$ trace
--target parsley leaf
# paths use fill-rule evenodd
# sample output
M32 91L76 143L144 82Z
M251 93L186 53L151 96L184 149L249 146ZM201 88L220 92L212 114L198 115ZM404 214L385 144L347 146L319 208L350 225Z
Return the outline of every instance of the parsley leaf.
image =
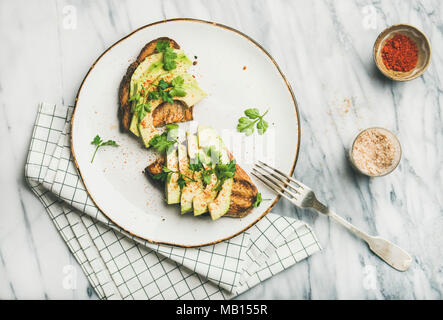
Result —
M226 180L234 177L235 176L236 168L236 164L235 160L231 160L229 164L217 164L215 168L215 173L217 177L217 183L214 189L214 190L219 191L225 181Z
M91 144L96 145L98 146L101 142L102 141L99 135L96 135L93 140L92 142L91 140Z
M165 131L164 133L160 135L156 135L150 140L149 144L159 152L162 153L168 150L176 143L176 140L174 140L168 139L168 135Z
M180 174L179 179L178 177L177 184L179 185L180 189L184 189L182 188L187 185L187 183L183 175Z
M156 45L156 48L158 52L164 52L168 46L169 48L170 46L170 45L168 41L158 41Z
M208 169L210 170L206 170L202 172L202 179L205 185L207 185L211 183L213 171L212 169Z
M210 159L210 163L214 164L218 164L220 161L221 154L220 151L217 150L215 146L209 146L211 147L206 147L204 150L206 154Z
M260 205L262 201L268 201L272 199L263 199L261 193L257 193L256 199L253 205L254 208L260 207L258 206Z
M245 115L249 118L251 119L255 119L260 117L260 113L258 109L256 108L250 108L252 109L248 109L244 111Z
M157 100L160 99L160 95L159 95L158 91L150 91L148 94L148 99L149 101L153 100Z
M244 111L246 117L239 118L237 126L237 131L245 133L248 136L252 135L254 131L256 126L259 134L262 135L265 133L268 128L268 122L263 119L266 114L270 111L268 109L262 116L257 108L251 108Z
M163 53L163 66L164 70L168 71L172 70L176 68L176 63L175 59L177 58L177 55L170 46L169 41L161 41L157 42L156 47L157 51Z
M169 131L176 129L180 128L179 127L178 124L174 124L175 123L171 124L168 124L166 125L166 129Z
M237 129L239 132L243 132L248 136L252 135L254 131L254 128L255 122L246 117L241 117L239 120L237 127Z
M162 153L166 151L167 152L169 151L171 147L175 145L177 142L178 134L178 130L179 126L176 124L169 124L167 125L166 126L166 131L160 135L156 135L150 140L149 144L159 152Z
M178 172L172 170L166 167L163 167L161 173L152 176L153 179L156 180L160 181L165 182L165 181L170 182L173 173L180 175L179 176L178 180L177 178L177 183L181 189L185 186L187 185L187 180L195 182L195 180Z
M172 48L169 47L165 49L163 57L163 67L167 72L176 68L176 63L175 59L177 58L177 54L174 52Z
M134 101L138 102L141 98L140 92L136 92L136 94L135 94L131 97L130 98L128 101Z
M170 175L170 172L166 172L164 169L167 167L164 167L161 173L157 174L152 176L153 179L156 180L164 182L167 180L168 180L168 176Z
M263 119L262 118L258 121L257 126L257 130L260 135L263 135L266 131L268 127L268 123Z
M133 113L137 113L139 120L140 121L142 121L144 117L145 117L147 112L151 112L151 107L149 103L140 103L134 106L134 104L132 110Z
M161 79L157 85L157 90L148 92L148 101L155 100L162 100L169 103L173 104L173 97L177 96L181 97L186 96L186 91L182 87L184 80L181 76L177 76L169 83L162 79Z
M189 170L196 172L199 172L203 170L203 165L198 155L195 159L191 159L190 163L189 164Z
M160 90L164 90L166 89L170 86L168 82L167 82L162 79L161 79L158 84L158 88L162 89Z
M91 144L96 146L96 147L95 151L91 160L91 164L92 163L99 148L103 146L118 146L118 144L113 140L103 141L98 134L97 134L91 142Z
M184 79L180 76L175 77L172 81L171 84L174 87L179 87L183 86L184 82Z
M171 92L169 92L172 97L177 96L182 97L186 96L186 91L184 89L180 88L174 88L169 91Z

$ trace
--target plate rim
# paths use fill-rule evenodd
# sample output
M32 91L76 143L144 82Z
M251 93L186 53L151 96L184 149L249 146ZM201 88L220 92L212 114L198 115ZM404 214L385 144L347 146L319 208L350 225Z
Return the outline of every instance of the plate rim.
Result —
M244 232L253 226L272 210L281 198L278 194L276 198L260 216L241 230L227 237L206 243L193 245L187 245L161 241L154 241L138 235L117 223L104 212L97 203L89 191L82 174L75 155L73 140L73 128L77 106L79 95L88 76L102 57L114 47L124 40L142 30L159 24L180 21L202 23L211 25L231 31L240 35L253 44L265 54L272 62L283 79L290 94L293 102L297 119L297 147L296 152L290 172L290 177L294 173L295 167L297 163L300 150L301 138L300 118L297 101L292 88L289 82L277 63L270 53L257 42L246 34L234 28L221 23L193 18L172 18L157 21L147 24L136 29L118 40L110 46L94 61L84 77L76 94L74 102L74 107L70 123L70 142L71 152L75 166L84 185L87 193L97 208L111 221L117 226L131 235L153 244L162 245L167 245L187 248L200 247L212 245L228 240Z

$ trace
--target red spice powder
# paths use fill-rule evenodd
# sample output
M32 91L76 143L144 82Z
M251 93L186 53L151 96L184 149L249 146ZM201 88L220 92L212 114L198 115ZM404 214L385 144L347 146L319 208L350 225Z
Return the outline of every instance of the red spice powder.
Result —
M382 50L382 58L385 65L387 69L396 71L407 72L415 68L417 64L418 60L418 50L417 46L414 41L405 35L400 34L396 34L393 38L389 39L385 44Z

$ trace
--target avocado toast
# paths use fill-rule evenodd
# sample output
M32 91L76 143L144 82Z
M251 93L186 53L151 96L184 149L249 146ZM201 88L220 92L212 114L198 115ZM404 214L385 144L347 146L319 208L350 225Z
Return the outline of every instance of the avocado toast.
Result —
M193 106L207 95L198 85L194 77L186 72L192 63L174 40L163 37L152 41L145 45L136 59L128 68L121 82L119 90L119 110L120 126L123 131L130 131L136 136L141 138L145 146L149 148L151 139L159 133L156 128L168 124L193 120Z
M257 199L257 189L247 174L237 164L214 129L206 126L199 126L196 134L186 133L186 141L178 142L178 127L175 123L193 120L193 106L207 95L198 85L194 77L186 72L192 63L174 40L163 37L152 41L145 45L136 59L128 68L119 88L119 114L121 130L130 132L141 139L145 147L157 149L161 156L153 163L145 169L146 174L156 180L164 183L166 204L180 204L182 214L193 212L196 217L208 212L214 221L222 216L243 217L251 211ZM162 134L156 129L166 125L166 131Z
M235 161L233 156L226 148L222 140L212 128L205 126L198 126L197 135L186 132L186 142L178 141L170 146L162 155L145 169L146 175L155 181L165 183L166 200L168 204L180 204L182 214L190 212L197 216L209 212L213 220L226 216L240 218L246 216L252 209L257 198L257 188L246 173ZM178 184L179 175L181 179L181 185Z

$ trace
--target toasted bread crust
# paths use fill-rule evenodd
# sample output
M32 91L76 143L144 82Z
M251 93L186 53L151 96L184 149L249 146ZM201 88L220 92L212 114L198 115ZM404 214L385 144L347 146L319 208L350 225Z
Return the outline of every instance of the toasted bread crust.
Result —
M157 53L156 47L157 41L169 41L171 47L179 50L180 47L175 41L169 38L165 37L161 37L152 41L145 45L139 54L136 60L128 67L127 71L122 80L120 84L119 93L119 98L120 106L118 111L120 120L120 127L122 131L128 131L129 129L132 117L131 108L131 103L129 102L130 94L130 84L131 78L134 72L142 61L147 57L152 54ZM162 123L165 122L163 119L158 119L158 122L154 117L154 122ZM178 108L181 106L175 103L172 105ZM192 110L190 110L191 119L192 121ZM163 114L160 112L157 116L159 117ZM185 115L189 117L189 113ZM184 121L189 121L187 120L181 120Z
M250 178L244 170L237 164L236 167L236 172L234 177L234 181L232 190L229 210L225 216L240 218L246 216L252 209L258 193L256 186L252 182Z
M241 218L250 213L257 196L257 189L245 171L237 164L231 196L229 211L224 216L237 218ZM145 172L148 177L161 173L165 162L164 156L159 158L147 167L146 166Z
M193 120L193 107L188 107L180 101L175 100L173 104L165 102L161 104L161 105L154 109L153 114L153 123L154 127L160 127L172 123L184 122Z

